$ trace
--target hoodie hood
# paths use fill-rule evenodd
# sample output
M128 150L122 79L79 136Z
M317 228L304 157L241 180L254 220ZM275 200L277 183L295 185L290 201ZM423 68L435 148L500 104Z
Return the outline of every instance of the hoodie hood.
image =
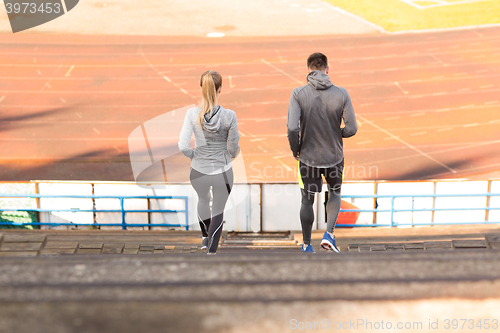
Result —
M308 84L312 86L314 89L319 90L325 90L333 86L333 83L330 81L329 76L322 72L318 70L314 70L309 73L307 77Z
M218 106L213 109L211 113L209 112L204 115L203 123L203 127L210 132L216 132L220 129L221 123L222 106Z

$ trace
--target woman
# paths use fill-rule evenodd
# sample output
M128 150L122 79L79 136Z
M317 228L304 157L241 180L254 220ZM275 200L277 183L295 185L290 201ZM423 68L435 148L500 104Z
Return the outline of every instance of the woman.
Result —
M239 152L239 136L235 111L226 109L218 105L218 99L222 89L222 77L217 71L209 70L201 76L200 84L202 91L202 106L188 109L180 135L179 147L183 154L191 159L190 181L198 196L198 205L197 209L199 222L202 233L202 249L208 248L208 254L216 254L219 241L222 233L223 215L225 206L233 185L233 175L231 159L236 157ZM195 136L195 149L188 147L193 131ZM212 199L212 212L210 208L210 203ZM210 192L212 188L213 199Z

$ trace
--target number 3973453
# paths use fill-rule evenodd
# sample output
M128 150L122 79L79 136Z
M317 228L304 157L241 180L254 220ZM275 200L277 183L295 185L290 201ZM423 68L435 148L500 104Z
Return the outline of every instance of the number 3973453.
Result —
M29 13L33 14L38 13L54 13L59 14L62 10L60 3L42 3L39 5L35 3L18 2L14 3L4 3L8 14L14 13L18 14L25 13Z

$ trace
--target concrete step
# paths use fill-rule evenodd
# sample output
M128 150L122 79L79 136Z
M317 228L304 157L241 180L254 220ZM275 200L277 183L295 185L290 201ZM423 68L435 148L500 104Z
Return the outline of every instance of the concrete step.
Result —
M410 281L430 279L495 279L500 277L500 252L495 250L479 250L472 251L439 251L412 253L410 251L398 252L343 253L338 255L329 253L305 254L298 252L279 253L268 250L261 250L252 254L232 254L213 256L198 253L169 256L94 255L26 258L4 258L0 266L0 285L12 285L36 283L64 284L77 282L86 284L101 283L134 283L138 281L142 283L185 283L260 282L268 282L273 283L329 281L333 283L351 281L382 281L387 280Z
M457 279L444 278L440 279L397 279L354 281L349 280L335 281L330 280L287 282L239 282L235 281L213 282L207 283L203 281L193 282L163 283L73 283L67 284L37 283L25 285L7 286L0 286L0 302L98 302L152 301L219 302L243 302L256 301L260 302L279 301L318 301L341 300L397 300L431 298L456 298L479 299L500 297L500 277L485 279L471 279L467 278Z
M229 302L158 301L154 302L134 301L111 302L105 301L73 302L2 302L2 311L0 311L0 332L64 332L91 333L95 332L118 333L134 333L138 332L159 333L218 333L222 332L241 333L280 332L280 333L312 331L314 326L319 331L368 333L377 332L444 332L445 321L463 318L476 324L480 321L484 328L484 320L488 319L492 331L492 319L497 319L500 302L499 298L489 298L484 300L451 298L433 299L387 300L344 300L316 301L267 301ZM481 332L485 330L449 330L460 332Z

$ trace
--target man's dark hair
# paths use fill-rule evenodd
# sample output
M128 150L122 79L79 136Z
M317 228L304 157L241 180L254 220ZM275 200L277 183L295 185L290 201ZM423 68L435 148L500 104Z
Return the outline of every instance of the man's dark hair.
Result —
M312 54L308 57L307 63L307 67L312 70L316 70L325 71L328 65L328 61L326 56L321 53L317 52Z

